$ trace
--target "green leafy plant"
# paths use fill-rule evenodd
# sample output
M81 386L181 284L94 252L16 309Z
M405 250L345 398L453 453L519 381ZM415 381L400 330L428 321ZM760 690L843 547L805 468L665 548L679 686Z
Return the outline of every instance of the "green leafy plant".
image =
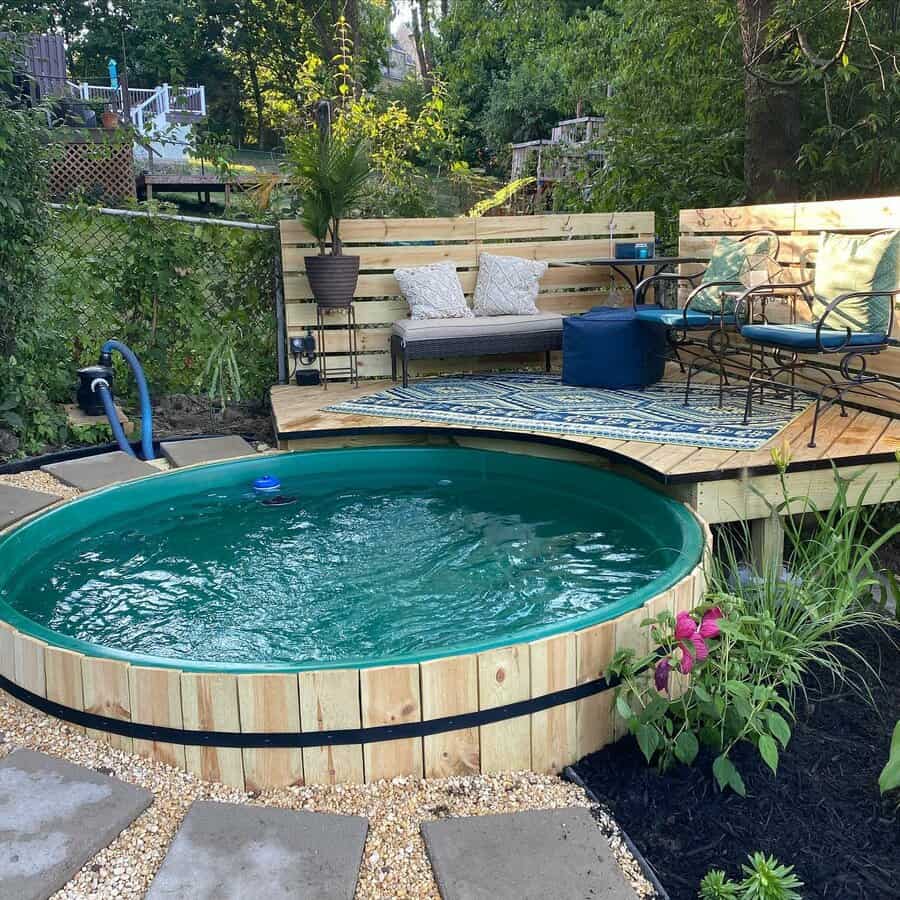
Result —
M794 873L793 867L780 864L773 856L767 856L757 851L749 856L749 865L742 865L743 878L739 881L731 880L723 870L712 870L702 879L698 896L701 900L802 900L802 895L797 891L804 886Z
M338 256L342 254L342 243L340 237L340 222L362 198L371 171L365 143L361 138L342 138L333 133L310 130L290 143L290 157L293 170L299 183L302 206L301 219L318 242L321 255L326 255L326 245L330 243L331 255Z
M740 601L729 595L716 596L716 605L707 604L690 613L681 612L675 618L667 611L648 621L651 639L664 655L656 661L652 679L645 673L657 654L636 661L631 650L620 651L614 659L609 672L623 679L616 700L617 711L626 721L648 763L653 761L663 771L677 761L689 765L695 761L702 743L716 752L711 771L721 789L729 788L742 795L746 793L744 782L729 755L738 742L752 741L771 770L776 773L780 751L787 747L791 734L791 705L778 691L778 672L763 680L751 677L751 660L769 649L754 635L755 622L742 611ZM684 690L677 680L681 676L691 676Z
M879 777L879 787L882 794L900 789L900 721L898 721L894 729L887 763Z
M704 744L716 754L711 771L719 786L745 794L745 784L730 755L734 747L746 741L753 744L773 774L790 739L796 693L805 691L804 679L814 670L866 693L864 674L872 671L870 663L842 638L848 630L862 626L884 626L887 620L867 601L878 581L874 573L877 550L900 533L900 523L873 537L870 526L876 513L865 506L874 481L843 479L836 472L834 508L822 514L805 498L791 497L783 480L785 499L778 511L803 510L808 520L789 524L788 576L774 565L741 578L737 544L726 535L721 536L719 558L707 565L707 600L691 614L682 611L675 619L668 611L644 623L650 630L650 645L661 651L638 659L629 649L614 656L610 671L622 679L616 705L646 758L664 770L676 761L691 764Z
M237 402L241 401L241 376L235 349L235 333L226 331L218 343L214 345L209 355L202 374L198 379L198 387L205 385L210 399L217 399L223 412L229 400Z

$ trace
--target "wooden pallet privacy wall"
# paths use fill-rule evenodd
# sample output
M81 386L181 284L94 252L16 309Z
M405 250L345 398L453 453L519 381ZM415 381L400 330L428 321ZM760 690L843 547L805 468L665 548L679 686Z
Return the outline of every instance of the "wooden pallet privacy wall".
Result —
M29 636L0 620L0 674L35 694L77 709L112 718L180 729L231 732L312 732L413 722L471 713L569 688L602 677L616 650L626 646L646 653L648 637L640 622L667 609L674 614L701 603L705 584L703 570L712 547L712 534L704 523L706 549L701 564L671 588L650 599L639 609L598 625L536 641L413 664L369 668L264 674L198 673L97 658L58 648ZM189 746L128 738L101 731L88 731L90 737L191 772L199 777L252 791L303 784L361 783L404 775L438 777L527 769L552 773L625 734L625 728L614 712L614 688L570 704L492 724L421 737L361 745L283 749Z
M900 196L866 199L681 210L679 220L679 252L684 255L709 258L720 236L736 236L763 229L776 232L780 239L779 261L785 269L784 279L799 281L811 277L821 231L855 234L864 234L886 229L900 229ZM900 347L893 347L868 360L870 370L900 381ZM767 306L767 316L773 321L790 321L790 308L786 300ZM900 414L900 402L865 400L864 403L893 414ZM900 339L900 311L895 316L893 337ZM797 304L798 317L808 315L806 304L801 302ZM841 356L837 355L825 361L838 363ZM685 267L685 271L694 271L701 267Z
M538 260L571 263L598 257L611 257L618 242L653 239L655 220L653 212L626 212L561 215L457 218L347 220L341 225L346 254L360 255L360 275L354 303L358 328L360 377L390 376L389 337L392 323L409 315L409 308L392 273L396 268L444 262L455 263L465 293L470 299L476 285L478 254L483 251ZM537 305L541 310L566 314L582 312L596 305L609 303L613 287L613 302L630 302L629 288L606 267L568 265L549 268L543 279ZM312 237L300 221L281 221L282 256L288 338L301 334L316 323L316 309L305 273L305 257L318 252ZM417 361L411 364L411 374L416 375L541 365L541 354L521 354L516 356ZM335 325L327 329L324 349L336 366L344 364L348 337L343 313L330 315Z

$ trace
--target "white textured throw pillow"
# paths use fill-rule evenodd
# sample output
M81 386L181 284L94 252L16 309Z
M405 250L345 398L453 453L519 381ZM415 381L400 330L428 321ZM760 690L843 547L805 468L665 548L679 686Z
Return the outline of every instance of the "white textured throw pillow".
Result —
M399 285L403 295L409 304L412 319L467 318L471 318L474 314L468 306L455 267L454 263L438 263L419 267L396 269L393 274Z
M475 316L527 315L540 313L535 303L538 293L540 280L547 268L547 263L522 258L481 253L479 257L479 268L474 297Z

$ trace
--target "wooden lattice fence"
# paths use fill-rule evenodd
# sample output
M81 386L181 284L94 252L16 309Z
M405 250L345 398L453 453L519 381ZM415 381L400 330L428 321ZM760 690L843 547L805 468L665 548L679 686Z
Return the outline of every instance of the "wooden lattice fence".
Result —
M80 129L76 132L67 130L64 137L57 145L57 151L52 162L50 176L50 190L54 200L63 200L78 196L109 203L132 199L136 197L132 144L125 132L113 132L96 129Z

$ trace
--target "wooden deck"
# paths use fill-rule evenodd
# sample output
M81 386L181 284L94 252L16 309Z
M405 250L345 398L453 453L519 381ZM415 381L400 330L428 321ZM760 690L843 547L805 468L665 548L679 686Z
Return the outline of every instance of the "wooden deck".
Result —
M850 408L845 418L833 407L820 417L816 448L807 447L814 410L810 408L759 451L732 451L689 446L564 435L550 431L527 433L486 428L453 426L420 420L341 414L324 410L329 405L385 389L391 381L365 381L357 390L346 384L330 384L328 390L282 385L271 388L275 432L282 449L306 449L330 445L341 446L431 440L440 435L471 446L476 439L504 440L504 449L597 460L628 469L688 503L711 523L768 517L767 501L782 498L778 475L771 457L772 447L787 447L791 460L787 480L792 494L808 495L825 508L834 494L833 464L845 477L866 467L869 474L857 480L857 492L870 476L875 479L867 498L872 502L884 496L900 500L896 453L900 450L900 420L872 412ZM667 374L669 380L678 377L676 368Z

